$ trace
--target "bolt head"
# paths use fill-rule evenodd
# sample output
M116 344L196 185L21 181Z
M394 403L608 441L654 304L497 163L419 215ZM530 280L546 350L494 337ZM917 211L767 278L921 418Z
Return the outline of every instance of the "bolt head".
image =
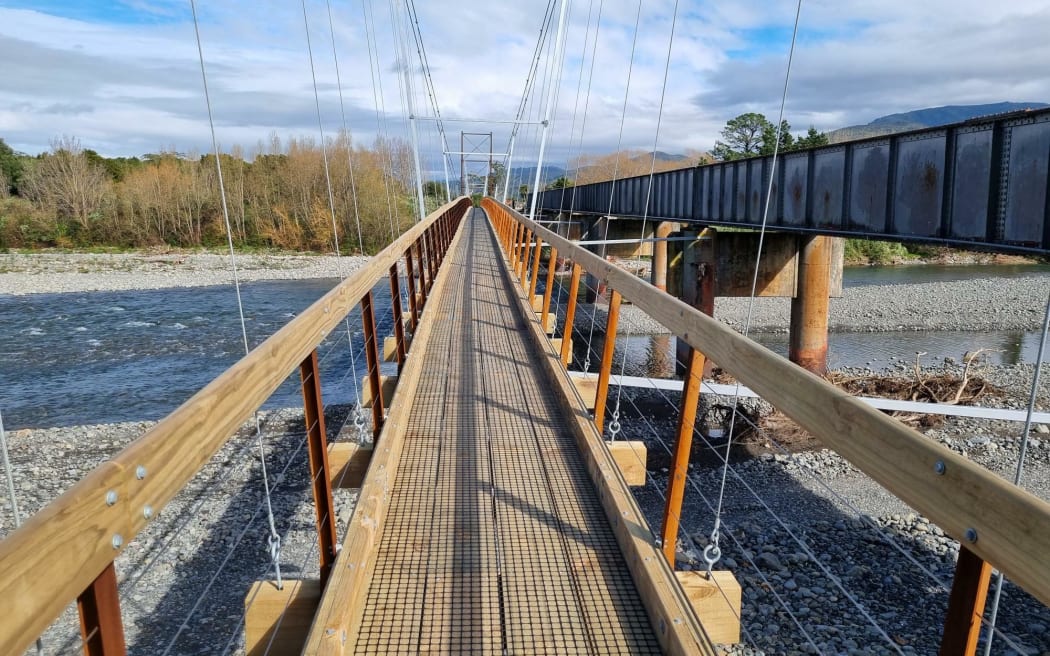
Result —
M136 476L138 480L142 480L147 476L147 471L145 467L141 465L136 467Z
M153 511L152 506L147 504L143 509L143 515L146 520L152 519L153 515Z
M118 494L115 490L111 490L106 493L105 499L107 506L112 506L116 504L118 500Z
M977 531L973 528L968 528L965 533L965 538L968 542L973 543L977 542L978 536Z
M938 460L934 465L934 469L935 473L939 475L943 475L946 471L946 465L943 460Z
M119 550L123 545L123 537L119 534L114 534L112 538L111 543L113 548Z

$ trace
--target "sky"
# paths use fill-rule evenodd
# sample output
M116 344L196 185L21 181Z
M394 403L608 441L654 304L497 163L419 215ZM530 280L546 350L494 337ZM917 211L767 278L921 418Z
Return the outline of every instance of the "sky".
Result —
M408 57L398 57L399 34L408 34L406 2L413 3L428 60L438 109L444 117L511 121L517 114L549 0L305 0L289 0L197 0L201 44L219 147L241 146L247 155L272 149L272 138L331 136L346 126L358 143L371 144L378 136L409 138L411 109L428 177L441 171L441 144L414 43L404 45ZM539 154L542 119L548 97L554 95L545 161L563 164L577 153L605 153L622 148L679 153L710 150L727 120L750 110L776 118L782 97L796 3L773 0L568 0L562 65L555 60L558 5L540 53L538 71L515 143L513 166L534 164ZM68 135L106 156L129 156L164 150L192 154L212 149L190 0L46 1L0 0L0 137L17 150L33 154L48 150L51 140ZM1041 0L881 0L804 0L784 115L797 133L866 123L882 115L932 106L1009 101L1050 103L1050 5ZM491 133L496 158L509 150L510 122L445 122L446 150L460 151L461 132ZM488 151L488 139L467 136L467 148Z

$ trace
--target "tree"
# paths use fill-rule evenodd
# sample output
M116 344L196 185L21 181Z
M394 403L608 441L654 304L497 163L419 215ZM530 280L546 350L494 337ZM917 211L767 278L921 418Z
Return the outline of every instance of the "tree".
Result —
M739 159L759 154L764 141L764 137L770 128L776 129L763 114L756 113L744 113L727 122L726 127L720 132L724 141L716 141L712 154L716 160L725 161Z
M16 193L19 185L20 179L24 171L23 158L5 143L3 139L0 139L0 180L4 181L3 195L10 193Z
M447 198L446 187L445 183L436 181L426 181L423 186L423 192L425 196L432 197L437 197L443 199Z
M777 140L777 131L775 125L767 121L767 125L763 129L761 143L758 154L764 156L773 154L774 150L774 145ZM785 152L791 150L794 142L794 138L790 131L790 125L786 120L781 122L779 152Z
M89 161L78 140L71 136L52 141L52 152L41 156L23 176L20 187L24 196L53 211L61 218L71 219L85 232L89 229L92 216L99 211L110 188L110 182L104 168Z
M521 201L524 202L528 195L530 190L529 185L525 184L521 184L518 189L518 194Z
M819 132L811 125L806 136L797 138L794 145L794 149L802 149L811 148L828 145L828 138L825 133Z
M559 189L568 188L573 186L573 181L565 176L562 176L549 183L546 187L547 190L554 190Z
M506 178L506 167L502 162L493 161L491 167L489 178L487 195L495 197L499 190L503 185Z

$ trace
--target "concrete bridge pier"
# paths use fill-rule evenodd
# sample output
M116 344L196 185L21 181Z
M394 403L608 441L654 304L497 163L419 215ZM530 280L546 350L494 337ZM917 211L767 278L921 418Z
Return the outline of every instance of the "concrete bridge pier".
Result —
M789 335L789 359L804 368L821 376L827 371L829 298L831 293L831 277L833 262L833 237L817 236L799 237L797 281L796 293L792 299Z
M587 241L604 239L607 233L606 227L613 217L603 216L595 218L587 218L583 226L581 240ZM588 272L585 278L586 284L585 303L595 303L598 296L605 291L603 281ZM585 246L589 250L603 259L606 258L608 247L605 243Z
M668 241L654 241L652 247L651 284L663 291L667 291L668 251ZM667 239L677 227L677 223L664 221L658 224L655 230L655 238L660 239Z

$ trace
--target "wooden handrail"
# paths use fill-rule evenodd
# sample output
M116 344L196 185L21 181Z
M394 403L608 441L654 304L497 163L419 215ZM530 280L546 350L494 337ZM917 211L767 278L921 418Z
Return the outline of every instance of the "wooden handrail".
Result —
M0 650L0 654L20 654L120 553L123 548L148 524L147 515L155 516L324 339L422 235L448 213L465 213L472 203L465 196L446 204L403 234L397 240L219 376L121 452L99 466L0 543Z
M860 401L683 302L497 202L487 198L482 202L486 211L502 211L542 241L556 247L561 255L598 277L692 347L699 350L893 494L924 515L973 552L1005 573L1011 580L1044 603L1050 605L1050 506L1044 501Z

